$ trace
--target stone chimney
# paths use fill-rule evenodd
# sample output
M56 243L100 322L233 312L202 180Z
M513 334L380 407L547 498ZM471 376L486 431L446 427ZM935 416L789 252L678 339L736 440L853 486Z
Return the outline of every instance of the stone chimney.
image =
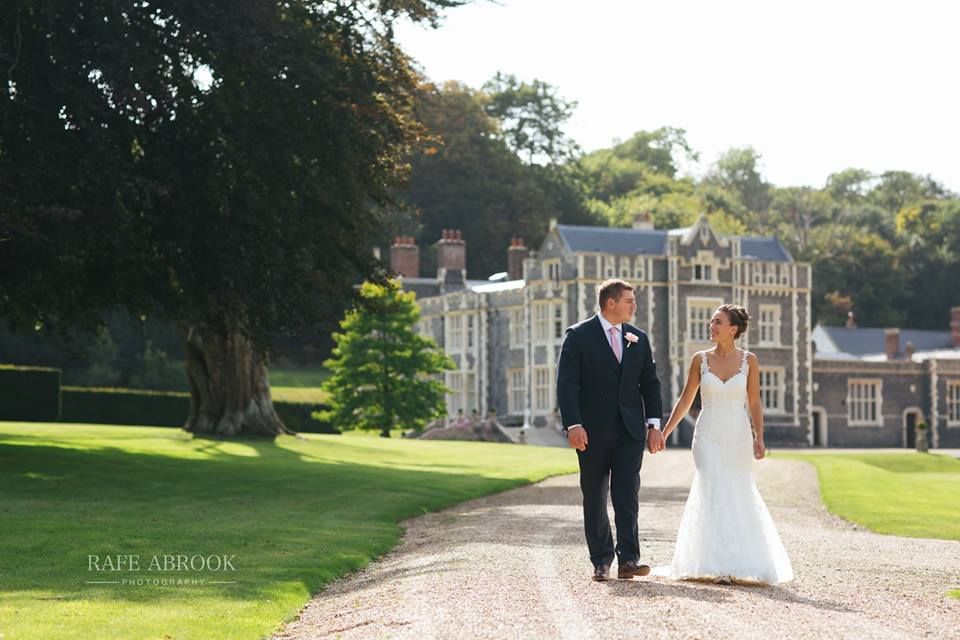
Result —
M508 261L508 280L519 280L524 278L523 264L524 260L528 258L530 253L529 249L525 246L523 238L517 237L513 237L508 250L507 263Z
M646 211L635 214L634 217L632 228L636 230L653 230L655 227L651 212Z
M436 243L437 255L437 278L443 288L464 288L466 284L466 249L460 230L453 230L443 229L441 239Z
M857 328L857 325L854 312L852 311L848 311L846 323L846 328Z
M885 353L888 360L895 360L900 353L900 332L899 328L887 328L884 333L885 343Z
M406 278L412 278L419 277L420 267L420 262L419 247L417 246L414 238L409 236L397 236L390 248L390 267L392 272L397 275Z
M960 348L960 307L951 307L951 320L950 324L952 344L954 348Z
M904 355L907 361L911 361L915 352L915 347L911 341L907 341L904 350Z

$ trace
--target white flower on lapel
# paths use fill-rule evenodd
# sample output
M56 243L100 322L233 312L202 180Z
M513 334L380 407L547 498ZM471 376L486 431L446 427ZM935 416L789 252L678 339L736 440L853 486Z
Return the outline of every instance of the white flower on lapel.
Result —
M632 343L633 344L638 342L638 336L632 333L626 332L624 334L624 338L628 343L626 347L628 350Z

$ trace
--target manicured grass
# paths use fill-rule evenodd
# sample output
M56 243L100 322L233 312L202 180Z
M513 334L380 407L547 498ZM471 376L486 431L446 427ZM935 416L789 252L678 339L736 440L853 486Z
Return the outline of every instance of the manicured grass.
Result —
M952 598L959 599L960 599L960 589L956 589L947 592L947 595Z
M777 458L800 459L815 465L818 475L823 499L830 512L880 533L915 537L960 540L960 464L960 460L948 456L913 453L877 454L817 454L777 453Z
M230 441L195 439L185 432L164 428L21 423L0 423L0 625L4 638L171 638L236 639L264 637L294 616L311 595L332 579L361 567L394 546L401 535L398 520L551 475L576 471L576 460L567 450L505 445L311 435L267 441ZM233 572L147 571L153 555L232 555ZM99 556L102 569L107 555L139 555L140 572L89 571L90 555ZM187 586L92 584L86 582L139 579L199 579L206 583Z
M324 380L329 377L330 373L327 369L321 366L314 366L316 367L268 369L268 376L271 387L320 387Z
M350 438L359 437L381 437L379 431L369 430L347 430L342 433L341 436ZM402 438L407 429L391 429L391 438Z
M328 393L319 388L313 387L271 387L271 396L273 400L301 403L311 403L322 404L326 403L329 397Z

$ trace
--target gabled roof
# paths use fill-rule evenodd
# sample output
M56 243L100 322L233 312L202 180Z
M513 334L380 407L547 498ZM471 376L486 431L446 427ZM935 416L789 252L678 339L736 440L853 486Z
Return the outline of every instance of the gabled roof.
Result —
M883 354L885 350L885 328L853 328L818 325L812 335L817 348L817 354L847 354L858 357L874 354ZM900 329L900 347L901 353L909 341L917 352L953 349L950 331Z
M792 262L792 257L776 237L740 237L740 256L743 258L750 258L767 261Z
M623 255L665 255L667 251L667 240L669 235L681 235L686 236L695 231L696 227L666 230L656 230L591 226L557 225L556 229L565 245L572 252L590 252ZM792 257L776 237L740 237L740 253L743 258L769 261L792 262Z
M573 252L593 252L623 255L662 255L666 254L667 238L667 230L652 230L587 226L557 225L556 229L568 249Z

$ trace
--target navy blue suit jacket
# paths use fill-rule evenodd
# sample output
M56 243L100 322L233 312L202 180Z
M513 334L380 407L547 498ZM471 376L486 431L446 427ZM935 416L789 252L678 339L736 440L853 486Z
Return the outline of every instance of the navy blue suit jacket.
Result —
M622 361L618 363L597 315L568 328L565 333L558 366L557 392L562 421L564 428L577 424L583 425L591 439L614 435L619 431L616 422L620 421L634 439L646 440L646 418L662 418L661 389L649 340L645 332L626 323L622 325ZM636 343L630 343L624 336L629 333L638 337Z

